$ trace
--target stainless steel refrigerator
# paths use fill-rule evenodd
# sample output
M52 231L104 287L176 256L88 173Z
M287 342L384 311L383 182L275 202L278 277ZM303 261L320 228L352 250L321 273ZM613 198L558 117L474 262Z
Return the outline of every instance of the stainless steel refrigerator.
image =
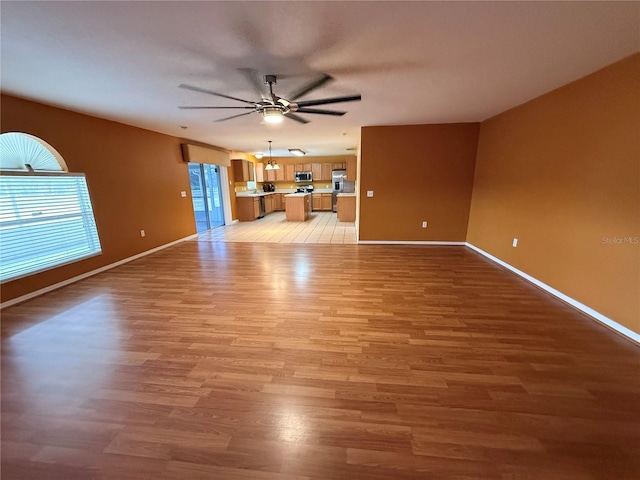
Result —
M337 197L338 193L355 193L355 181L347 180L346 177L346 170L341 169L339 170L332 170L332 184L333 188L332 195L332 211L335 212L337 211Z

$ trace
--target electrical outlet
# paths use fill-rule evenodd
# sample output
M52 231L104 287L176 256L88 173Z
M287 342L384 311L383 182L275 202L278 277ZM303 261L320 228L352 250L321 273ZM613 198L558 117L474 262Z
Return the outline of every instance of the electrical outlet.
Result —
M143 237L145 237L146 233L145 235L145 230L141 230L140 232L140 236Z
M514 238L512 244L513 247L517 247L518 241L518 239L516 238Z
M427 221L423 221L422 224L422 228L427 228Z
M373 197L374 195L374 191L370 190L368 191L367 192L367 197Z

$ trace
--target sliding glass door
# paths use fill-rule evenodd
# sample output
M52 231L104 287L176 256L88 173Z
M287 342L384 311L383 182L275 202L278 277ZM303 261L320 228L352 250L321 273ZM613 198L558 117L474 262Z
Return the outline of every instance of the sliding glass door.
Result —
M205 231L219 226L224 225L224 216L221 189L219 166L189 163L189 169L192 197L197 232Z

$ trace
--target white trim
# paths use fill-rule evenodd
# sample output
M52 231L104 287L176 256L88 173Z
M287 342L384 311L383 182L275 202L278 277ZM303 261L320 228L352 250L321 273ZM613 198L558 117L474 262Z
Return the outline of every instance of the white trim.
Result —
M225 225L231 225L233 222L232 218L231 205L230 207L231 201L229 185L228 167L224 167L220 166L219 170L219 174L223 200L222 202L223 206L224 222Z
M633 331L600 313L586 305L568 296L548 285L512 266L477 247L467 242L466 246L486 257L496 263L504 267L528 281L584 313L608 327L623 335L636 343L640 344L640 334Z
M358 240L357 243L360 244L370 244L393 245L429 245L452 246L465 246L467 242L443 241L380 241Z
M0 310L36 297L57 289L84 279L113 268L148 255L191 239L197 238L199 234L194 234L135 255L85 273L43 288L38 290L4 302L0 304Z

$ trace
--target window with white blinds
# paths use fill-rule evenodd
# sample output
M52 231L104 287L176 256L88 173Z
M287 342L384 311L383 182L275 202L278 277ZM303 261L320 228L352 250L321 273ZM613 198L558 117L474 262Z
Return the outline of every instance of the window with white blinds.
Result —
M32 174L0 175L0 282L11 280L102 253L85 176L81 174L66 174Z

